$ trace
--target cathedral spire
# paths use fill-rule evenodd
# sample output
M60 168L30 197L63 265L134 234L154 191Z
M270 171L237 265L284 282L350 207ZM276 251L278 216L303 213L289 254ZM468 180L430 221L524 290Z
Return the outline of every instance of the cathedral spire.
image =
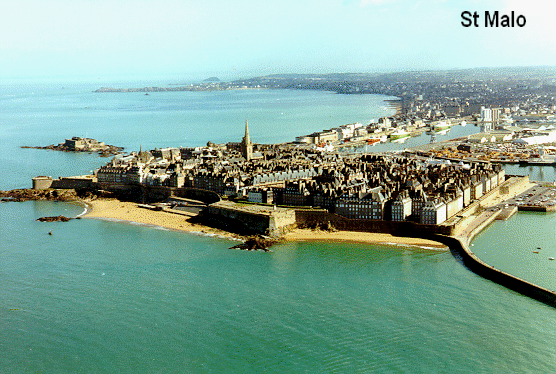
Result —
M245 134L244 138L246 143L250 143L249 131L248 126L248 122L246 119L245 124Z
M253 147L252 146L249 134L248 123L246 119L245 126L245 134L243 138L242 145L242 154L244 158L249 162L252 158Z

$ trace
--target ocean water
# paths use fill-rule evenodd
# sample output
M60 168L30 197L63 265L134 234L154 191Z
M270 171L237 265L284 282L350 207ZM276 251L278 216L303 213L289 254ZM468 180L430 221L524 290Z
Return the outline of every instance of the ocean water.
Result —
M556 310L484 279L467 270L449 252L390 246L337 243L286 243L275 246L272 253L248 252L230 249L234 241L133 224L91 219L46 223L36 221L40 216L55 215L77 216L85 209L79 204L45 202L0 203L0 372L12 373L213 372L470 372L554 372L556 365ZM48 151L20 149L21 144L41 145L55 143L71 135L84 135L132 149L201 143L241 138L246 116L254 140L289 141L297 134L380 116L386 110L379 96L348 96L306 91L241 91L182 95L92 94L95 84L67 88L32 86L2 88L0 118L1 157L0 190L30 185L29 177L38 174L69 175L86 171L107 161L94 155L72 155ZM546 251L555 246L553 215L518 214L501 226L495 222L474 241L474 251L512 271L531 267L517 274L549 286L555 276L546 261L538 265L503 253L514 250L520 237L527 251L542 241ZM218 116L229 119L229 127L212 120ZM257 125L256 112L265 125ZM522 235L523 226L532 234ZM165 133L175 128L174 137ZM546 170L547 179L554 177Z
M0 150L0 190L30 186L32 176L40 175L63 176L84 174L105 164L109 160L92 155L71 154L45 150L20 149L21 146L43 146L60 143L73 136L91 137L109 144L125 147L126 151L155 148L205 145L209 141L218 143L241 140L244 134L245 120L249 122L250 135L253 142L270 143L293 141L296 136L349 123L360 122L365 123L393 112L383 100L391 97L376 95L341 95L329 92L294 90L242 90L207 92L154 92L147 95L143 93L93 93L100 86L131 87L156 86L151 82L108 82L72 84L52 83L32 84L28 82L11 82L0 87L0 139L3 145Z

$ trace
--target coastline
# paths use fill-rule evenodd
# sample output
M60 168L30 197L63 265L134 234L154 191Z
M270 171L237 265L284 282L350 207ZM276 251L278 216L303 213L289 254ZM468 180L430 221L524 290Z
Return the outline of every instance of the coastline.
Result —
M133 222L146 225L166 228L172 230L209 235L213 235L235 240L244 240L241 236L217 229L202 225L188 222L189 217L164 211L156 211L140 208L136 203L120 201L116 199L102 199L84 200L87 210L80 217L90 219L100 219L124 222ZM292 242L307 241L346 242L397 246L405 248L409 247L434 250L448 250L447 246L436 241L426 239L407 237L400 237L382 233L339 231L332 232L306 229L295 229L282 237L281 241Z

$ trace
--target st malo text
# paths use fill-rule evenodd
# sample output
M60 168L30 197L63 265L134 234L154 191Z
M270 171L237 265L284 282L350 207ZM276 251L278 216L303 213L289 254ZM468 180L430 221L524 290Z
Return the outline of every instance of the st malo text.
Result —
M524 27L526 23L526 19L524 15L516 15L512 10L510 14L504 14L497 11L489 12L491 11L484 11L484 27ZM468 11L463 11L461 14L462 21L461 22L462 26L467 27L480 27L480 19L481 17L477 11L472 12Z

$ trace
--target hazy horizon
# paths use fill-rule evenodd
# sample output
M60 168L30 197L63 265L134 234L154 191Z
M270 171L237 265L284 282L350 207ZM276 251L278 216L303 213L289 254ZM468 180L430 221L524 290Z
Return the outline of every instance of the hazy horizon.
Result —
M358 0L261 2L252 0L241 0L231 3L221 0L208 0L203 2L171 0L44 0L0 0L0 78L19 78L72 79L85 77L102 81L115 78L180 80L200 80L214 75L225 81L271 74L301 73L378 73L435 70L453 70L489 67L552 66L556 58L556 40L549 37L556 29L551 18L554 5L535 0L524 3L516 0L467 1L463 4L439 0L410 1L406 0ZM462 27L461 12L466 11L482 13L486 10L523 14L527 21L525 26L512 28Z

